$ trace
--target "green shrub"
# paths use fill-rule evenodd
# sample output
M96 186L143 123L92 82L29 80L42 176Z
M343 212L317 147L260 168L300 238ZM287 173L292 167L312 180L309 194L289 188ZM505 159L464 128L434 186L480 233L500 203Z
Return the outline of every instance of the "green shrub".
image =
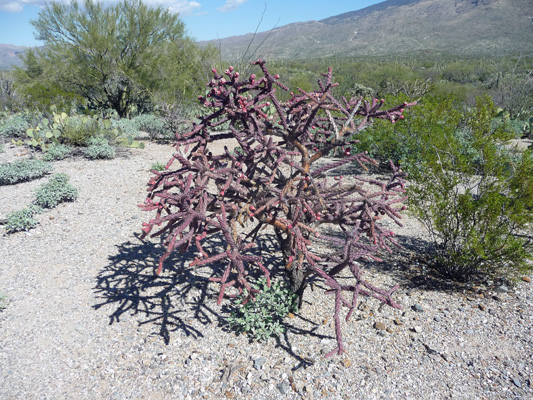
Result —
M433 242L432 262L444 275L462 280L469 280L480 274L511 276L525 268L532 268L526 263L531 257L532 247L525 238L524 232L533 220L533 157L530 151L514 153L503 146L509 133L491 129L491 122L495 111L491 99L479 99L476 108L463 115L462 134L458 135L454 130L432 130L432 125L427 126L431 134L426 137L425 148L418 153L418 161L409 167L409 175L412 183L407 190L412 213L426 226Z
M115 157L115 148L111 146L106 138L102 137L92 137L88 142L88 146L85 152L86 157L90 159L111 159Z
M11 116L4 121L0 123L0 137L21 137L25 136L26 131L30 126L27 115L19 113Z
M31 160L24 160L8 163L0 164L0 185L14 184L39 178L50 172L53 168L49 162L33 159Z
M66 145L60 144L53 144L48 147L46 152L43 157L43 161L52 161L61 160L65 158L72 153L72 148Z
M65 143L77 146L86 146L91 138L103 135L107 129L100 120L86 116L73 116L66 119L61 129L61 140Z
M35 204L42 208L52 208L63 202L74 201L78 195L78 191L69 182L69 177L64 174L57 174L52 176L48 183L41 186L36 192L36 197Z
M269 289L265 278L261 278L257 285L252 285L253 289L262 291L256 295L255 301L251 301L232 310L231 315L228 320L232 328L240 332L245 332L252 339L263 341L272 336L277 336L285 331L282 321L289 313L297 311L297 295L292 293L288 287L282 282L278 282L272 283ZM246 290L236 301L241 302L247 295Z
M32 229L39 223L34 219L34 215L41 212L41 208L35 205L31 205L30 207L12 213L7 216L7 222L5 226L7 233L12 233L20 231L26 231Z

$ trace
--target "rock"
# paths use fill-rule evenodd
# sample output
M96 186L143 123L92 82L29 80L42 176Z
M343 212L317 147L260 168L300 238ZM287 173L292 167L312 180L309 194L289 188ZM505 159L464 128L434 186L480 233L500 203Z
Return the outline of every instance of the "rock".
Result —
M508 287L504 285L502 285L498 286L495 290L496 292L503 293L507 293L509 291Z
M481 311L486 311L486 306L482 305L484 304L479 304L478 307Z
M260 357L255 359L254 360L254 368L257 370L261 369L262 366L266 363L267 359L264 357Z
M470 334L474 334L474 330L470 329L465 331L467 332L465 333Z
M285 395L287 393L289 386L287 382L284 381L276 385L281 394Z
M342 360L341 364L345 367L350 367L352 364L351 360L347 358L343 360Z
M496 301L501 301L501 298L499 296L495 295L494 296L493 294L492 299Z
M512 378L512 380L513 384L519 388L523 387L522 386L520 382L520 381L515 378Z
M418 304L414 304L412 307L413 310L417 312L424 312L424 309L419 305Z
M524 282L529 282L527 283L531 282L531 279L529 277L525 276L523 276L522 279Z
M435 316L434 319L435 322L441 322L441 318L439 316Z
M387 328L385 324L381 322L375 322L374 324L374 328L378 330L386 330L386 328Z
M295 382L293 386L293 390L296 392L298 392L302 391L304 387L304 383L301 381L297 381L299 382Z
M418 326L415 326L413 329L414 332L417 333L421 333L422 331L422 327Z
M397 318L394 319L394 324L396 324L397 326L401 326L404 324Z

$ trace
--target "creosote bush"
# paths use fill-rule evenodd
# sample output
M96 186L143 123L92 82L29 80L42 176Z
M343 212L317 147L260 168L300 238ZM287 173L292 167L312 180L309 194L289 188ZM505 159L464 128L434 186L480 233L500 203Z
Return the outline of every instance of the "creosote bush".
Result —
M476 107L464 116L459 134L452 129L434 133L426 142L425 151L420 151L418 162L409 169L411 184L408 191L411 211L426 227L432 239L434 251L431 255L431 263L445 276L465 281L489 275L495 278L503 275L507 278L531 268L527 261L532 258L533 246L529 238L533 221L533 158L531 151L515 152L506 145L509 133L493 127L491 123L495 110L492 101L487 98L479 98Z
M53 168L51 164L47 162L35 159L31 159L27 160L22 160L9 163L0 164L0 185L14 184L39 178L50 172Z
M278 101L277 90L288 91L278 75L269 73L263 60L253 63L262 75L242 76L231 67L221 73L214 69L207 96L199 96L199 101L208 111L188 133L177 135L176 151L162 172L155 171L149 182L148 197L141 206L145 211L155 211L155 216L143 225L143 236L162 236L166 251L160 259L156 274L161 273L165 259L176 249L183 253L192 245L198 252L190 266L225 265L223 273L210 279L220 285L218 304L226 295L233 297L244 294L243 303L255 300L260 290L251 286L250 279L258 273L263 275L270 287L270 273L261 256L254 253L257 237L264 232L274 232L289 280L291 292L297 295L296 305L300 306L307 279L312 274L323 281L334 302L333 312L337 345L327 356L344 351L341 329L341 311L345 306L347 321L355 310L359 296L370 296L396 308L402 308L391 298L397 286L387 290L375 287L363 278L359 259L379 260L378 252L397 246L393 232L381 225L380 220L385 217L400 225L404 186L404 173L392 166L388 180L380 181L357 175L351 183L339 176L327 177L337 167L356 162L362 165L376 163L365 154L351 154L350 149L357 135L372 119L383 119L395 123L403 118L404 109L413 104L403 103L386 110L379 99L365 100L361 98L337 99L330 92L336 85L332 80L331 68L318 83L318 90L293 92L287 101ZM213 154L209 145L222 139L234 139L243 152L232 152L227 148L220 154ZM215 235L221 235L225 248L208 253L204 246ZM333 161L318 162L340 149L344 157ZM212 132L221 124L228 124L228 132ZM319 241L329 250L322 253L313 246ZM275 109L270 116L264 111L271 106ZM347 274L351 274L351 281L344 278Z

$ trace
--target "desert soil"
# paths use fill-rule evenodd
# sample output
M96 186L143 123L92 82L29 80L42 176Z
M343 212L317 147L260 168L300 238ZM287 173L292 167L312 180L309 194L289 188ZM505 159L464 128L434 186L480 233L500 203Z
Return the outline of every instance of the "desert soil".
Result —
M151 216L137 207L145 198L150 166L155 162L166 162L172 153L171 146L148 143L145 149L122 149L114 160L90 161L78 156L54 163L54 173L65 172L79 191L79 199L38 215L39 226L31 231L0 236L0 292L5 298L0 316L0 399L418 399L533 399L533 286L526 277L515 285L462 285L436 278L412 257L428 247L423 228L407 216L397 234L406 251L387 257L385 262L366 265L365 278L382 287L401 285L394 298L403 306L402 311L381 306L376 300L363 299L353 319L342 324L346 353L325 359L323 355L335 346L332 297L325 295L320 280L305 292L303 310L287 320L287 333L264 343L250 342L245 335L237 335L227 327L228 305L216 306L217 285L206 281L213 271L188 268L189 259L174 255L161 277L154 278L154 266L162 251L159 241L139 241L141 224ZM36 188L49 179L43 179L0 188L0 218L31 203ZM262 242L267 265L279 260L268 234ZM8 147L0 156L0 163L29 156L20 149Z

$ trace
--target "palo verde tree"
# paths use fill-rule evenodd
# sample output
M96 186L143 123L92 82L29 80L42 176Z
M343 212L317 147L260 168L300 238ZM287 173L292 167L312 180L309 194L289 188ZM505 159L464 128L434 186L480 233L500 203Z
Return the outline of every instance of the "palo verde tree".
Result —
M147 211L156 211L156 216L143 226L144 236L162 236L166 251L160 259L156 274L161 273L165 259L177 248L182 252L192 246L198 253L191 266L225 263L224 273L210 279L220 284L218 303L222 301L228 288L234 287L228 295L246 292L245 301L253 300L258 291L249 283L254 271L263 274L270 286L270 270L261 257L253 252L257 237L265 232L274 232L282 253L292 292L302 296L307 278L312 274L323 280L335 298L334 315L337 346L330 354L343 352L341 329L341 307L347 307L347 320L354 311L359 296L373 297L393 307L401 308L391 297L397 287L386 290L375 287L363 278L359 263L361 259L378 259L378 252L383 249L391 251L396 244L392 231L379 224L380 218L387 217L399 224L404 183L402 171L393 167L390 178L383 182L362 176L355 177L353 182L346 182L341 176L332 177L327 174L340 166L356 162L363 165L374 162L364 154L350 154L350 148L356 134L374 119L387 119L393 123L403 118L404 108L413 105L405 103L386 110L378 98L367 101L361 98L337 99L330 93L334 86L331 68L318 83L320 88L311 92L301 90L286 101L280 102L276 95L277 89L288 90L266 67L263 60L252 63L261 69L262 78L252 74L244 80L231 66L221 75L214 69L207 96L199 96L199 100L210 112L198 122L190 132L177 136L176 151L166 166L166 171L155 172L149 183L149 194L142 208ZM240 151L231 151L226 147L222 154L214 155L209 147L220 139L234 139L240 147ZM221 252L208 254L206 244L216 234L223 238L226 247ZM323 163L323 158L342 148L344 157ZM229 131L214 133L213 128L225 123L229 123ZM337 279L341 272L349 272L353 278L352 282ZM328 253L320 252L314 245L320 241L328 247Z
M194 76L212 54L212 49L200 50L185 33L185 25L177 15L161 7L148 6L140 0L126 0L107 7L98 1L86 0L81 4L77 1L67 3L59 2L50 2L32 23L36 29L36 38L45 42L45 49L31 55L39 58L31 63L47 70L54 70L53 82L65 91L72 92L86 99L95 107L112 108L122 117L135 108L141 112L149 107L153 97L173 99L183 91L178 86L180 81L194 82ZM35 71L28 68L27 79L32 83L31 76ZM190 64L190 59L196 60L195 66Z

